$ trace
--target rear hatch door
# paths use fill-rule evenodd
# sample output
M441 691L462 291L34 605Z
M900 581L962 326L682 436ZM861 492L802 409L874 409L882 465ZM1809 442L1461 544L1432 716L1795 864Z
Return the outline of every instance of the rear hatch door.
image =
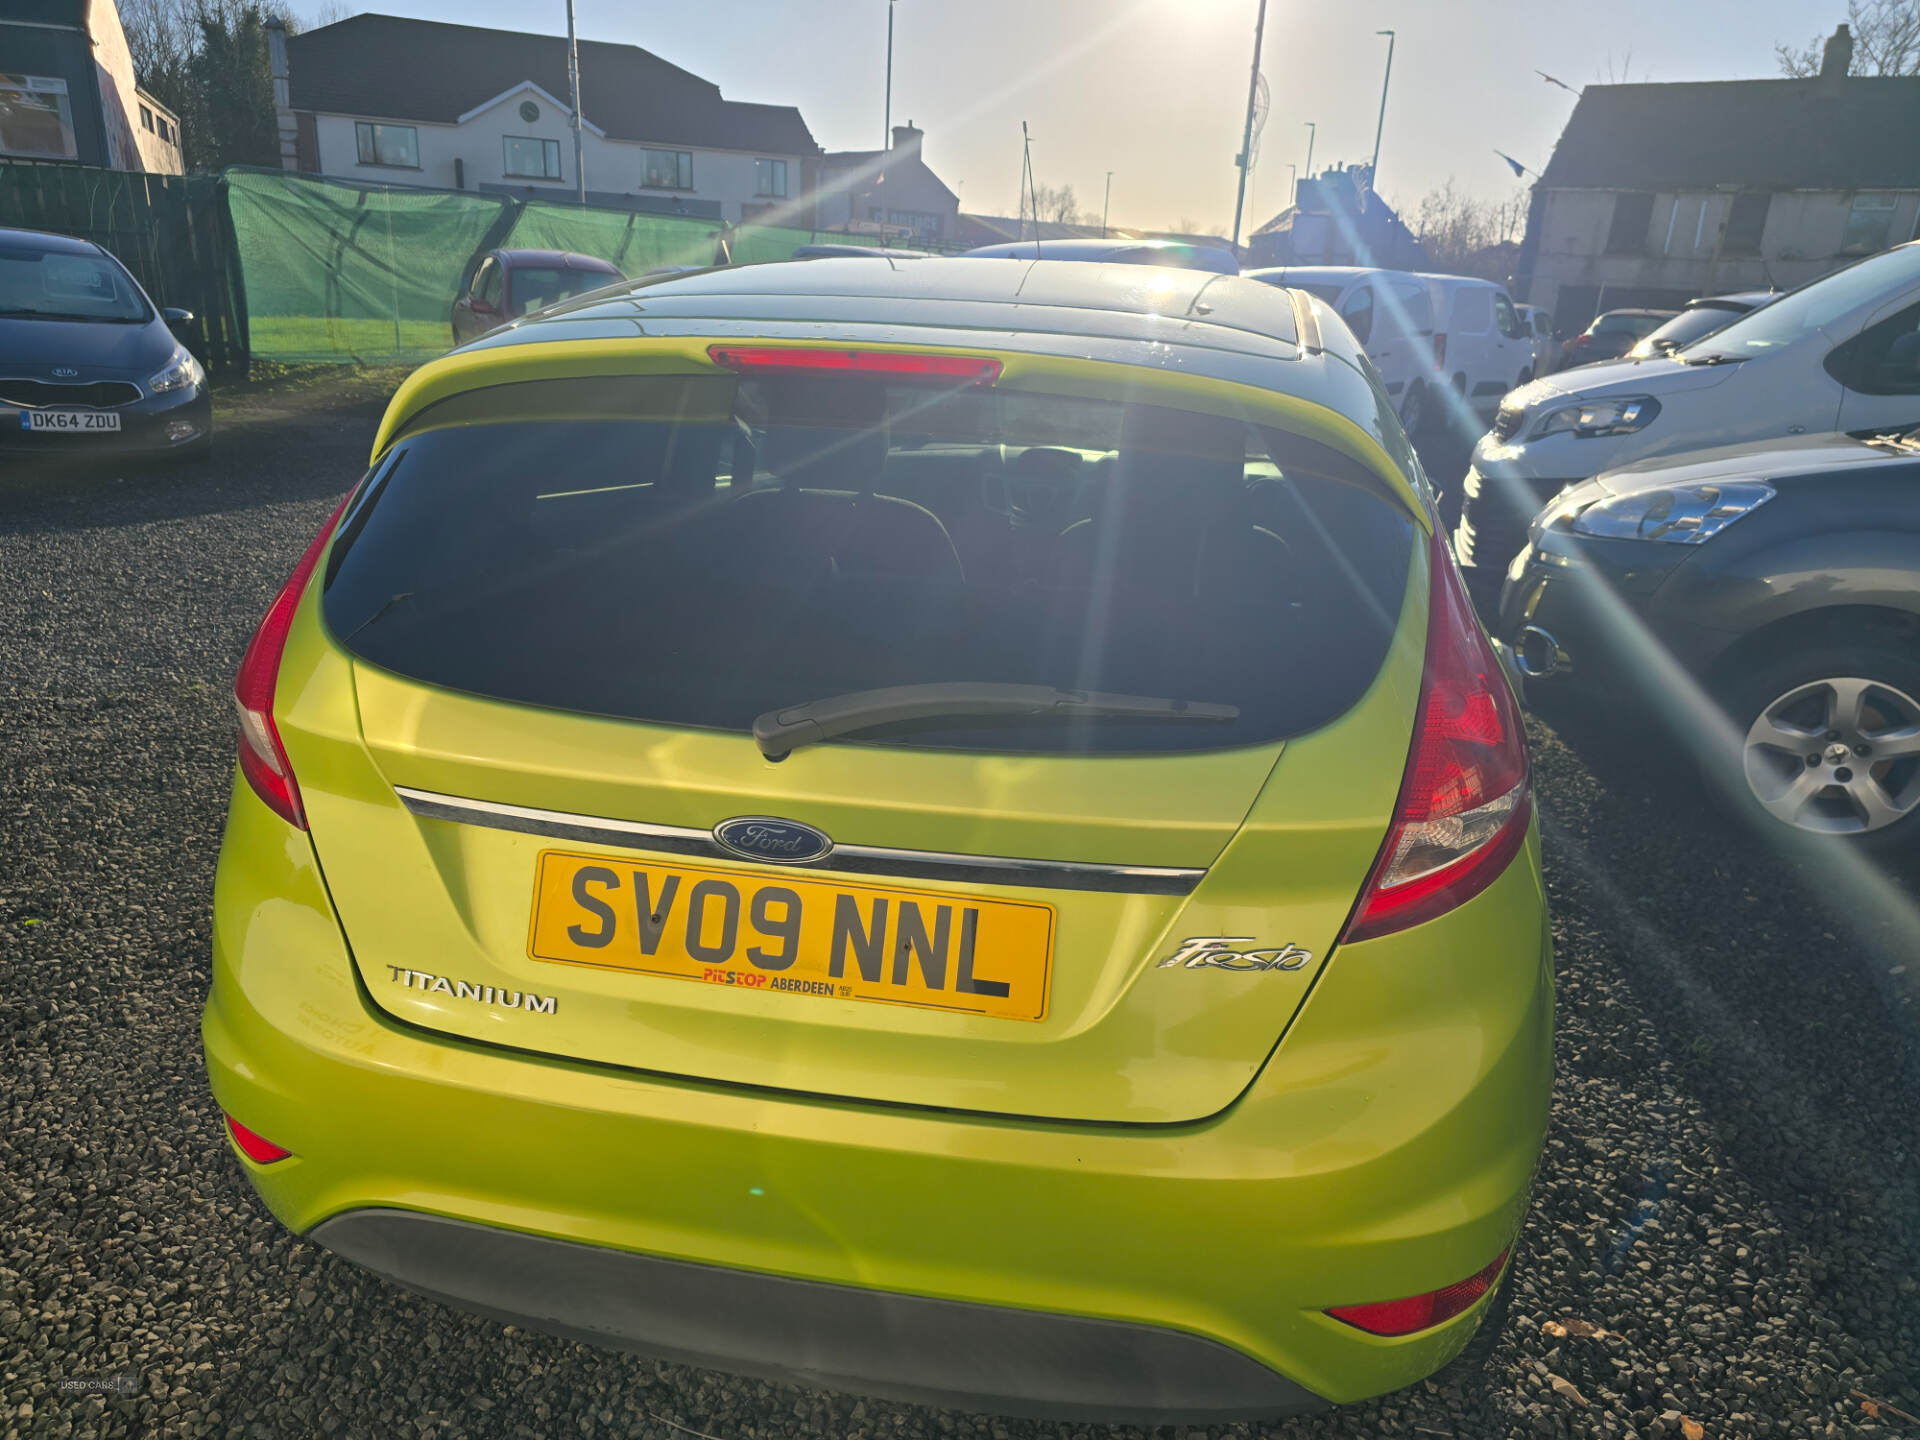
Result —
M456 408L404 432L347 517L287 652L277 706L321 861L369 997L393 1017L448 1035L596 1064L800 1093L1061 1119L1172 1122L1217 1113L1259 1070L1331 948L1380 844L1398 787L1419 675L1424 579L1408 510L1332 454L1240 419L1139 403L891 382L712 376L489 394L486 413ZM929 716L766 757L749 733L755 715L851 691L958 680L1057 687L1226 705L1234 719Z

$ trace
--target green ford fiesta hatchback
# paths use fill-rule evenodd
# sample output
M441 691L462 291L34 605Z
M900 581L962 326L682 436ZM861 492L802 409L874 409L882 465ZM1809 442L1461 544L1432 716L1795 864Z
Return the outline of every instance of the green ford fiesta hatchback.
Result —
M240 767L218 873L205 1045L212 1085L250 1179L282 1222L354 1262L449 1303L567 1335L752 1374L983 1410L1156 1422L1266 1416L1364 1398L1420 1380L1462 1348L1500 1285L1544 1134L1551 1082L1551 960L1524 741L1512 695L1438 537L1426 482L1363 356L1322 304L1236 277L1128 266L838 259L691 274L590 296L423 367L393 400L365 476L310 548L251 643L238 680Z

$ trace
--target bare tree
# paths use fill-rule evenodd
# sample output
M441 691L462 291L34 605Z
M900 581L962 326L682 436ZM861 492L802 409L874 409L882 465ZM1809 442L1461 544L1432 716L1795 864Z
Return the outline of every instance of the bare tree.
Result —
M1033 212L1037 219L1048 222L1069 224L1076 223L1080 218L1075 193L1071 184L1059 187L1036 186L1032 195Z
M1847 11L1853 47L1849 74L1863 76L1920 76L1920 0L1849 0ZM1803 48L1776 44L1776 54L1781 74L1797 78L1812 78L1820 73L1826 37L1817 36Z
M1595 70L1596 83L1605 83L1611 85L1620 85L1632 83L1631 76L1633 61L1633 48L1628 47L1623 57L1617 62L1611 49L1607 53L1604 71L1597 64ZM1649 77L1643 75L1642 84Z
M1512 262L1511 246L1518 241L1524 225L1529 193L1524 186L1502 200L1489 200L1464 192L1451 176L1444 185L1426 193L1413 212L1415 229L1436 270L1497 280L1505 279Z

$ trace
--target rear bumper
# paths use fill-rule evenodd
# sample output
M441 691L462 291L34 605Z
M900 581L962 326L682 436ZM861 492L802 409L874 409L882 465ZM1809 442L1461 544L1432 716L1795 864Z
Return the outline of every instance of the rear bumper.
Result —
M1046 1418L1090 1414L1140 1425L1260 1418L1325 1408L1324 1401L1237 1351L1198 1336L1142 1325L920 1297L669 1260L394 1209L361 1209L337 1216L319 1225L311 1237L348 1260L418 1292L506 1321L592 1343L771 1379L867 1393L907 1402Z
M1544 1136L1551 1085L1551 959L1535 838L1500 880L1449 918L1340 951L1252 1087L1222 1115L1182 1126L1050 1124L749 1090L529 1055L417 1031L383 1016L361 989L306 841L239 786L215 888L213 980L202 1027L210 1080L220 1107L294 1155L268 1166L239 1161L282 1223L406 1284L459 1304L607 1343L646 1348L726 1369L951 1405L1051 1416L1208 1420L1357 1400L1415 1383L1453 1357L1478 1325L1485 1302L1450 1323L1397 1340L1372 1337L1322 1314L1326 1307L1428 1292L1473 1274L1513 1240ZM838 1316L858 1343L839 1343L822 1316ZM754 1312L795 1316L770 1335Z

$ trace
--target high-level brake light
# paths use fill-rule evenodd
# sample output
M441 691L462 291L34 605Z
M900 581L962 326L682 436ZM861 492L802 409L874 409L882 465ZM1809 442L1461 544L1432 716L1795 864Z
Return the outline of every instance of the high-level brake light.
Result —
M281 661L295 611L328 540L351 499L351 493L343 500L301 557L292 574L266 612L246 650L235 681L234 693L239 725L239 759L242 772L252 789L274 812L292 824L305 830L306 821L297 783L273 718L272 707Z
M995 383L1002 370L1002 362L993 358L940 353L866 350L818 346L744 346L717 344L709 347L709 358L719 367L746 373L792 373L827 374L985 385Z

